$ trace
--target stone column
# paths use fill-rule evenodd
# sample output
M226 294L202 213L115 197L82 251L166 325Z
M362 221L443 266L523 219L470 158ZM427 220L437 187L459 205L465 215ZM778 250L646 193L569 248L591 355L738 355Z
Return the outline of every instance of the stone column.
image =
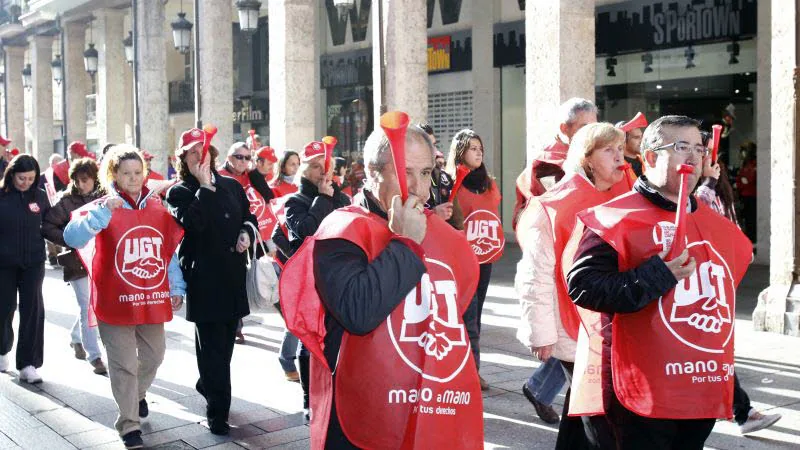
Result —
M800 336L800 294L795 273L798 268L798 250L796 216L798 208L797 183L797 150L798 144L797 123L799 80L798 57L798 25L795 21L797 3L773 0L771 6L771 31L770 65L771 69L770 102L771 132L770 172L772 189L770 194L771 238L770 259L770 287L760 295L759 304L754 314L754 324L757 329Z
M373 98L376 129L379 123L381 98L384 98L387 111L398 110L408 113L413 123L427 120L428 104L427 33L427 8L425 0L382 0L382 21L379 15L381 9L375 1L372 6L373 54ZM383 46L385 50L381 56L379 42L379 32L383 28ZM385 85L381 85L381 57L385 63L384 78Z
M67 145L74 140L86 142L86 96L89 91L89 76L86 72L83 59L83 53L85 49L85 38L86 24L77 22L69 22L64 25L64 50L65 54L63 58L64 70L65 96L67 131Z
M199 0L199 15L202 19L199 30L199 63L199 72L201 107L200 116L203 124L213 124L219 129L214 141L221 153L225 152L232 143L233 127L233 40L231 22L233 12L231 0Z
M127 68L122 42L125 37L123 33L123 12L119 10L102 9L95 13L96 20L93 25L93 32L95 44L98 51L97 94L97 101L96 105L98 142L101 147L109 143L123 143L125 139L125 120L124 97L127 93L125 87L124 72Z
M7 115L5 137L14 141L9 145L25 150L24 100L24 91L21 72L24 68L25 62L24 56L25 52L25 47L17 46L5 46L5 88L6 99L5 97Z
M494 36L493 29L497 9L496 2L486 1L473 1L472 60L473 97L473 110L479 114L473 113L473 128L482 138L485 153L484 158L489 169L493 174L498 175L501 169L500 136L500 117L500 69L493 68L493 57L494 51L493 40Z
M31 79L32 85L32 106L30 127L32 144L31 153L38 161L40 166L44 168L48 167L48 159L54 151L53 106L53 84L51 63L53 56L53 38L49 36L42 36L38 35L29 38L29 50L32 75Z
M320 138L315 135L315 120L317 116L318 104L316 93L318 87L315 83L315 73L318 69L318 42L319 38L318 11L318 2L314 0L275 0L269 2L269 47L270 145L280 150L289 148L299 150L308 142Z
M135 35L137 52L135 65L138 65L135 76L137 85L138 113L140 136L139 146L156 156L151 165L155 171L166 174L167 164L167 157L174 150L175 142L171 142L168 135L168 101L166 67L165 16L164 3L160 0L136 0L136 21L137 31Z
M581 97L593 100L595 95L595 0L550 0L528 2L526 9L526 96L527 156L529 163L541 150L542 146L552 140L557 128L555 111L560 104L572 97Z

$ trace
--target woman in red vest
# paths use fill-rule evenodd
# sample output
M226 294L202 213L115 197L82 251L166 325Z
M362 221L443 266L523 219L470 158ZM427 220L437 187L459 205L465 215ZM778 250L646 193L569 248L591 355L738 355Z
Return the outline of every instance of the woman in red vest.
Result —
M167 211L157 195L152 195L144 183L146 172L143 156L135 147L117 144L104 157L100 173L109 194L75 211L64 231L64 242L77 250L89 273L91 296L90 322L96 322L108 356L108 367L112 390L119 412L115 426L127 448L139 448L143 446L140 428L140 418L147 417L149 411L145 396L163 359L166 347L164 323L171 320L173 311L181 308L185 291L184 279L174 253L184 232Z
M279 171L278 176L270 185L274 193L276 198L296 192L298 188L293 181L300 164L300 159L298 154L291 150L286 150L280 160L278 165Z
M522 308L522 322L517 334L518 339L524 344L543 362L553 357L560 361L567 373L571 374L575 360L576 342L580 320L567 291L563 271L562 260L567 243L576 225L576 213L603 203L627 191L627 182L622 181L625 175L621 167L624 162L624 133L609 123L593 123L585 126L573 137L564 166L566 176L547 193L531 199L532 215L526 229L517 228L517 232L527 238L522 257L517 266L515 285ZM581 420L568 418L568 407L564 406L556 448L575 448L580 445L584 435Z
M480 367L480 350L479 346L482 311L492 272L492 264L501 258L504 248L505 240L499 213L501 194L494 180L488 172L483 160L484 148L481 138L472 130L465 129L458 132L453 138L448 156L446 171L454 180L455 197L458 207L454 208L453 218L463 217L463 227L467 240L477 257L480 265L480 277L475 295L464 317L471 343L476 365ZM464 166L470 171L460 181L457 176L458 166ZM481 377L481 390L488 390L489 384Z

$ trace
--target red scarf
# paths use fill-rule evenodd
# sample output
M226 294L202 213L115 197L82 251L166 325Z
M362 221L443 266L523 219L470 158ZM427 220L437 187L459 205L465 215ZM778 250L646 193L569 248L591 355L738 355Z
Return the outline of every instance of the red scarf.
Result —
M146 185L143 185L142 189L139 195L138 199L135 200L129 195L123 191L114 182L114 188L119 196L126 202L130 205L132 209L137 210L139 209L139 202L143 199L147 197L149 190Z

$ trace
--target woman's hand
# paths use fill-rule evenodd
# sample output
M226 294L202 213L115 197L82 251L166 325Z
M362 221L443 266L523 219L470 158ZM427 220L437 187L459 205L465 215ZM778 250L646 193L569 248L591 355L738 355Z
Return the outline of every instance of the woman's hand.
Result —
M174 295L172 296L171 297L171 301L172 311L176 311L180 310L183 305L183 296L178 295Z
M189 166L190 171L193 176L198 180L201 185L210 185L211 183L210 156L203 162L199 161L195 164Z
M716 179L720 179L719 178L721 171L720 167L718 163L714 163L712 164L711 157L707 156L704 160L703 165L703 169L702 176Z
M531 350L532 352L540 361L545 362L552 356L554 345L548 345L540 347L532 347Z
M114 196L110 196L112 197L108 197L104 202L104 205L108 210L113 212L116 209L122 206L123 202L122 198Z
M249 248L251 243L249 235L246 231L242 230L237 241L236 248L237 252L242 253Z

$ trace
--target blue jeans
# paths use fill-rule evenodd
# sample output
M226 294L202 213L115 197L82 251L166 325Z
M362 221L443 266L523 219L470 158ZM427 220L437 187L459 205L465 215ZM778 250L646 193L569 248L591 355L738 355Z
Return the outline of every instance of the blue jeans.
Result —
M81 344L88 355L88 361L93 361L102 356L98 340L98 332L97 327L89 327L88 314L90 295L88 277L84 277L70 282L75 294L80 311L71 329L71 343L76 344Z
M527 386L537 401L546 405L551 405L558 394L567 382L565 374L560 361L554 357L550 357L546 362L539 366L533 373L527 382Z
M299 341L297 337L296 337L287 330L285 333L281 346L279 360L281 366L285 372L296 372L297 368L295 362L298 353Z

